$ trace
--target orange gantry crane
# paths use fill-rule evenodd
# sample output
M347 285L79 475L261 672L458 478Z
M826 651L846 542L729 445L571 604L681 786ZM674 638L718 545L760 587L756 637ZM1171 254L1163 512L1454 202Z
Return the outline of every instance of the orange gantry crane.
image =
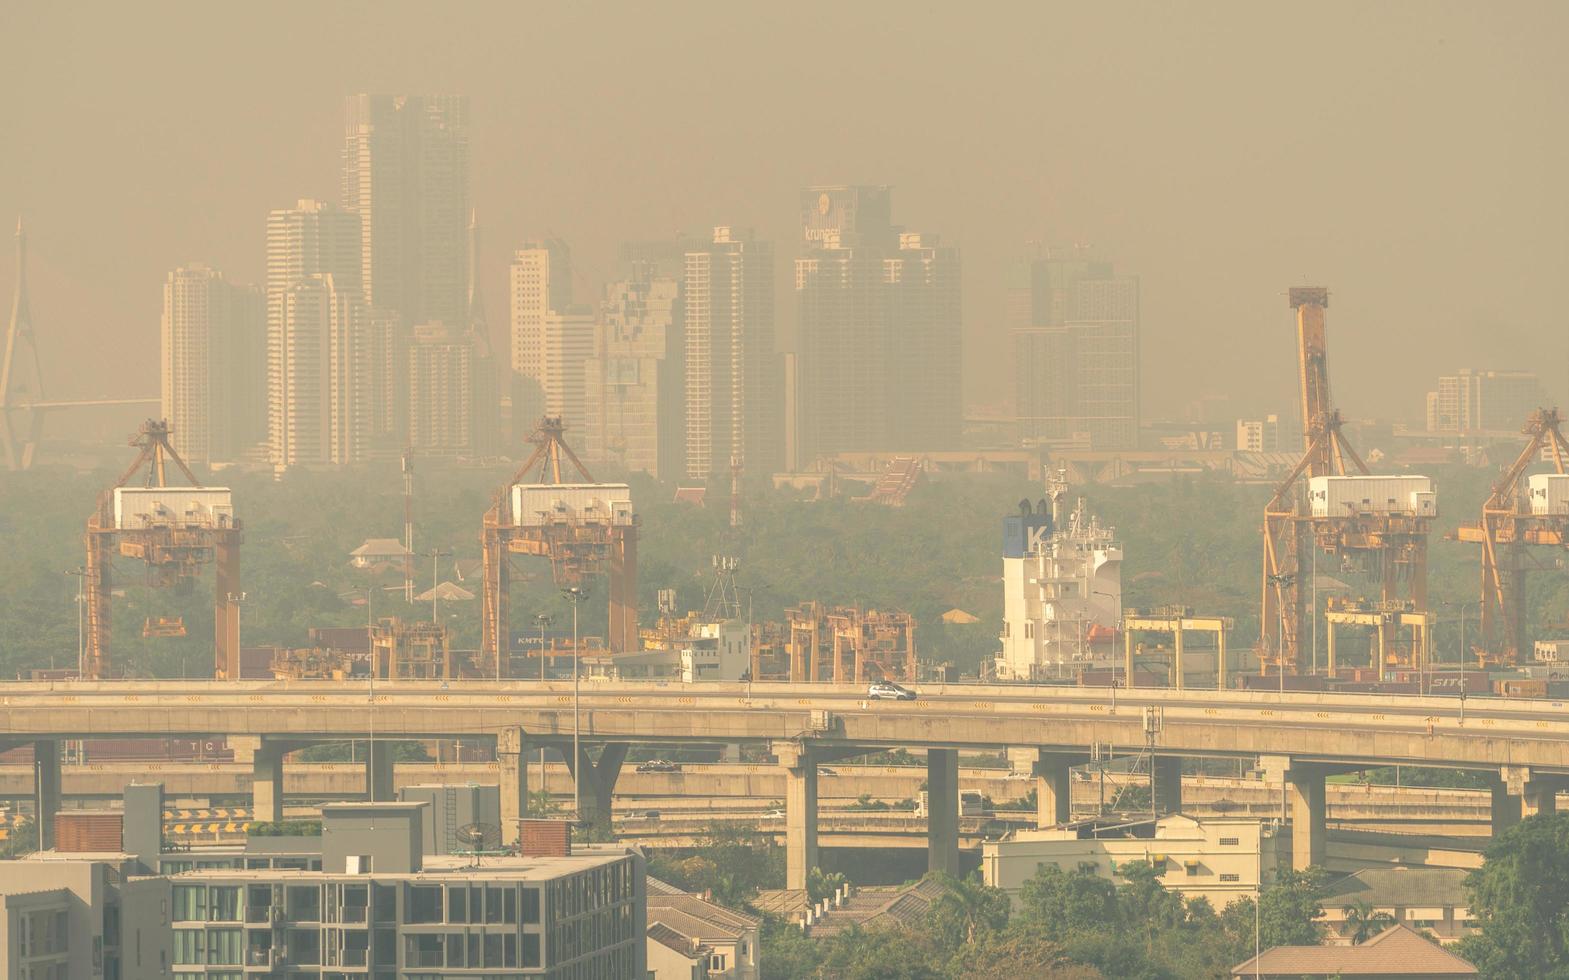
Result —
M549 558L555 584L562 588L579 587L592 575L607 574L609 598L608 646L613 654L638 649L636 590L637 529L627 484L598 484L564 440L562 418L546 415L529 438L535 450L496 496L482 523L483 596L481 661L485 669L502 677L509 652L509 598L512 554ZM580 477L581 483L563 481L567 466Z
M1513 664L1518 660L1525 635L1525 559L1527 545L1565 546L1569 544L1569 448L1562 431L1558 409L1545 407L1534 412L1521 431L1529 438L1517 457L1494 484L1483 507L1480 523L1462 525L1455 534L1459 540L1481 544L1481 644L1475 651L1481 664ZM1526 471L1545 454L1551 457L1555 472L1526 477Z
M216 566L215 607L215 677L234 679L239 676L239 628L241 523L234 518L230 489L204 487L169 443L169 426L164 420L147 420L130 442L140 453L115 484L101 493L96 511L87 520L85 573L86 635L81 675L89 680L110 676L112 561L115 553L144 562L152 586L168 587L193 579L204 564ZM166 479L170 462L187 479L189 486L171 486ZM140 487L130 483L145 466L145 476Z
M1361 568L1378 580L1386 622L1383 649L1396 651L1401 615L1423 615L1426 609L1426 544L1436 503L1425 477L1374 478L1342 431L1342 421L1330 398L1325 317L1329 292L1324 287L1300 287L1289 290L1289 303L1296 312L1304 454L1296 467L1279 483L1265 509L1259 661L1282 672L1300 669L1302 625L1317 613L1307 609L1314 547ZM1428 488L1412 493L1411 486ZM1356 493L1342 492L1355 485Z

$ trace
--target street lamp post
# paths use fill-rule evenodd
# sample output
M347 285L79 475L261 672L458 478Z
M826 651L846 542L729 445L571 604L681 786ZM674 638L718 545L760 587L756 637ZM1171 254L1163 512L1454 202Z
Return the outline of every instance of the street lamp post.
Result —
M378 669L378 659L374 643L374 624L372 602L373 586L366 586L364 590L367 610L367 641L370 667L369 676L367 762L367 796L370 802L376 802L375 735L375 702L374 683Z
M74 570L64 573L77 579L77 596L76 594L78 633L78 650L77 675L79 680L85 668L85 630L84 583L87 572L85 568L80 566Z
M580 791L581 787L583 760L580 753L580 658L578 623L578 607L589 595L585 586L572 586L561 591L571 601L573 613L573 651L572 658L573 680L573 752L572 764L574 799L574 817L576 822L581 823L582 819Z
M553 617L548 614L541 613L534 616L540 631L540 653L541 667L540 680L544 683L547 679L546 673L545 638L546 627L552 623Z

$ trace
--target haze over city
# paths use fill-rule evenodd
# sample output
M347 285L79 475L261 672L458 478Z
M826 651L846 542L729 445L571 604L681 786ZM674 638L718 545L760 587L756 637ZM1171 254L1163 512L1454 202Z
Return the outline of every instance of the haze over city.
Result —
M569 241L585 287L609 280L619 244L745 225L777 243L779 343L794 335L789 269L799 187L819 183L893 184L895 219L963 247L966 402L989 407L1004 401L991 382L1008 367L1004 272L1028 242L1089 243L1141 281L1146 412L1178 416L1198 391L1230 394L1239 413L1281 410L1273 393L1290 380L1287 285L1324 281L1336 297L1336 372L1346 413L1418 420L1429 379L1460 366L1536 370L1553 392L1565 391L1569 354L1552 281L1569 260L1569 208L1563 188L1569 138L1558 124L1569 73L1556 47L1569 18L1562 4L1319 4L1309 10L1271 5L1020 4L911 10L902 4L568 6L466 4L441 11L411 4L282 4L254 7L15 4L4 15L10 98L0 113L9 150L0 159L0 213L23 215L31 233L34 311L57 396L134 395L155 390L159 283L168 268L199 260L240 281L260 281L265 213L305 197L336 200L343 97L356 92L452 92L471 98L473 195L486 243L480 280L502 350L507 260L516 244L551 234ZM10 261L0 264L0 291L11 292Z
M1569 415L1569 341L1558 291L1569 261L1569 4L1421 2L911 3L232 2L18 3L0 10L0 203L4 332L0 334L0 980L807 980L1385 980L1569 978Z

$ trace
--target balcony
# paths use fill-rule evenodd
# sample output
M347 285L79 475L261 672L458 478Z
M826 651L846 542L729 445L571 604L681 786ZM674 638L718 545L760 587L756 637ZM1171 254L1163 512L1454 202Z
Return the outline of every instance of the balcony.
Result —
M272 949L267 947L253 947L246 950L245 966L269 967L273 964Z

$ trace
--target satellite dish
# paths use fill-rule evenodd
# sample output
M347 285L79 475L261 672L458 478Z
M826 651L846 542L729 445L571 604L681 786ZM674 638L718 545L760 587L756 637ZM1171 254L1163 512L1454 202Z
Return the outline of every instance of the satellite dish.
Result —
M498 826L487 823L470 823L458 827L454 833L454 837L459 845L459 849L456 853L473 856L477 865L479 857L487 854L504 854L501 845L501 832Z

